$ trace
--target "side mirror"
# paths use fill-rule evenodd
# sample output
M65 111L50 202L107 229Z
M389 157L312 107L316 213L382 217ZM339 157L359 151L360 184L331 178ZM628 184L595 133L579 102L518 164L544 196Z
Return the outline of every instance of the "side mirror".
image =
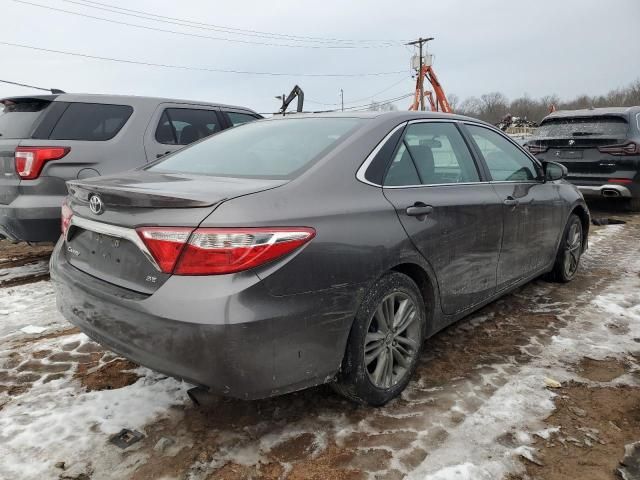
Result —
M555 181L563 179L568 175L568 171L565 166L556 162L548 161L544 163L545 180L550 181Z

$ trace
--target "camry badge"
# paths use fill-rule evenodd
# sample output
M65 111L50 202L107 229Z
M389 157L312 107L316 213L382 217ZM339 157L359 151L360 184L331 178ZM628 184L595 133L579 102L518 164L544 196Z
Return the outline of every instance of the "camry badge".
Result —
M102 199L96 194L93 194L89 196L89 207L92 213L98 215L102 214L104 211L104 207Z

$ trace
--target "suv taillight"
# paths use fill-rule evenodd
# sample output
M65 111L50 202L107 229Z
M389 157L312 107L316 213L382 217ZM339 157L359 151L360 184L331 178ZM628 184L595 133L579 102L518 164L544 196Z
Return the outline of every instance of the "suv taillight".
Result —
M530 152L534 155L545 152L549 149L548 148L547 146L541 146L533 144L527 144L527 147Z
M62 236L65 236L70 224L73 213L66 198L62 205L61 210L61 226Z
M640 145L634 142L628 142L628 143L617 145L602 146L598 147L600 152L609 154L614 155L635 155L640 154Z
M164 273L173 273L177 275L211 275L232 273L250 269L264 264L292 252L312 239L315 235L315 230L307 227L247 228L199 228L193 231L189 228L174 227L144 227L136 230Z
M28 180L38 178L43 168L44 164L48 161L61 159L69 153L70 147L17 147L15 153L15 168L18 175L23 179Z

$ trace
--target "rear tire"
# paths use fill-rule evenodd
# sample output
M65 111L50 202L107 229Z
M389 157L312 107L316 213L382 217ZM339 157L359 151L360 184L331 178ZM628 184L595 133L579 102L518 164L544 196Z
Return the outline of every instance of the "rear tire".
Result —
M576 214L572 214L566 224L553 269L548 276L550 280L561 283L566 283L572 280L576 275L579 268L579 264L583 249L583 232L581 220Z
M367 294L358 311L350 333L341 371L336 382L332 386L337 392L353 401L374 406L383 405L400 394L405 388L414 373L422 348L426 330L426 316L423 299L415 282L406 275L396 272L391 272L380 278Z

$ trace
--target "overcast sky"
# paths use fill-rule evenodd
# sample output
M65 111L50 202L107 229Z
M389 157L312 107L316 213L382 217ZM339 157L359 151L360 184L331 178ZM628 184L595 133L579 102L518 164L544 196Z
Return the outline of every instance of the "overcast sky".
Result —
M534 97L555 93L567 99L581 94L601 94L640 78L640 0L540 0L528 2L510 0L368 1L237 0L227 1L183 0L177 3L148 0L95 0L93 6L111 5L200 23L199 28L147 20L130 11L125 15L78 5L86 0L29 0L30 4L0 0L2 24L0 42L136 61L215 69L282 73L341 74L401 72L386 75L357 77L268 76L181 70L95 60L0 45L0 78L73 92L132 94L203 100L247 106L261 112L272 112L280 106L273 96L290 90L297 82L304 90L307 98L306 109L332 108L311 101L337 104L341 87L348 105L384 100L412 92L409 63L412 50L398 43L422 36L434 36L429 49L435 56L435 68L447 93L455 93L461 98L499 90L511 98L527 94ZM374 40L399 42L390 47L360 41L356 45L370 48L298 48L302 46L344 46L353 44L300 41L296 39L240 35L213 30L212 25L295 36L353 40ZM106 19L186 33L181 35L122 25L37 7L34 3ZM0 97L37 93L32 90L0 84ZM257 42L297 45L292 47L257 45L243 42ZM201 37L224 37L234 42ZM409 101L403 100L397 107L405 108Z

